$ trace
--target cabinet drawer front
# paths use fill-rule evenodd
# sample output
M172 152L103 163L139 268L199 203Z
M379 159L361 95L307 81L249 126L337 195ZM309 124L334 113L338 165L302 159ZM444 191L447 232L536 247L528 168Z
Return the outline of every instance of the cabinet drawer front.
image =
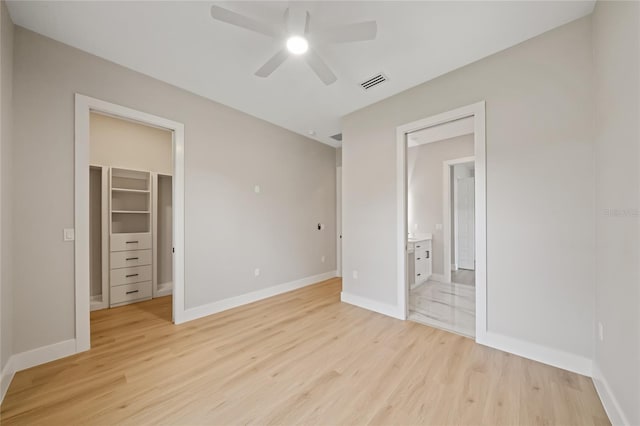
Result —
M112 234L110 240L110 252L146 249L151 249L151 233L134 233L132 234Z
M152 278L152 270L151 266L140 266L136 267L115 269L110 270L110 280L111 286L116 286L146 281L150 281Z
M150 265L152 261L151 250L147 249L148 250L138 250L128 251L112 252L110 255L110 268L113 269L146 265Z
M149 280L148 282L143 282L119 286L111 288L110 295L111 296L110 303L113 305L152 297L152 284Z

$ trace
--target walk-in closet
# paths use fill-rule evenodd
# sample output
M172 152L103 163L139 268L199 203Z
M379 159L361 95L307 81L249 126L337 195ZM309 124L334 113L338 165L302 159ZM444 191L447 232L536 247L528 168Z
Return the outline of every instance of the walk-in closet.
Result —
M173 283L172 260L173 256L172 231L172 133L167 130L97 113L90 114L90 282L91 310L107 309L172 295Z

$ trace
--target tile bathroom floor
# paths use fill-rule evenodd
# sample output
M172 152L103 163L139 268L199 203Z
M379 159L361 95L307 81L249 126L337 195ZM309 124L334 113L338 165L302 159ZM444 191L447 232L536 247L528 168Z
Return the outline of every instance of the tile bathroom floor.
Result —
M429 280L428 281L410 290L409 297L409 319L423 324L473 338L475 334L475 287L471 285L452 283L445 283Z

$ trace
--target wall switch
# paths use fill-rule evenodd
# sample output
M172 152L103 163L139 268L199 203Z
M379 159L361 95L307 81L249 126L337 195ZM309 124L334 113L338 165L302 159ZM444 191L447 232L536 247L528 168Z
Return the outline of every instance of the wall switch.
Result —
M75 239L75 232L74 228L65 228L63 231L63 240L66 241L74 241Z
M436 224L435 227L436 230L441 230L443 229L443 225L441 224Z
M260 270L259 268L255 268L254 271L254 276L257 277L260 275Z
M324 263L325 263L325 256L322 256L321 258L321 262Z
M324 230L325 226L324 224L320 223L317 224L317 229L320 230Z
M600 322L598 322L598 336L600 341L602 342L604 339L604 333L603 324Z
M254 192L257 194L261 192L261 187L259 185L255 185L254 188Z
M353 279L358 279L358 272L357 270L353 270L352 275Z

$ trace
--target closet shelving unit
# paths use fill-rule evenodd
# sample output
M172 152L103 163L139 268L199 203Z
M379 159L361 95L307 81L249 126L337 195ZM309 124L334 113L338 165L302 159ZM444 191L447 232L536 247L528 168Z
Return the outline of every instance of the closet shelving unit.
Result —
M97 165L90 165L90 302L91 311L118 306L173 294L173 265L172 176L168 174Z
M150 172L116 168L110 168L110 243L110 306L114 307L152 298L153 261L152 218L151 207L152 181Z

